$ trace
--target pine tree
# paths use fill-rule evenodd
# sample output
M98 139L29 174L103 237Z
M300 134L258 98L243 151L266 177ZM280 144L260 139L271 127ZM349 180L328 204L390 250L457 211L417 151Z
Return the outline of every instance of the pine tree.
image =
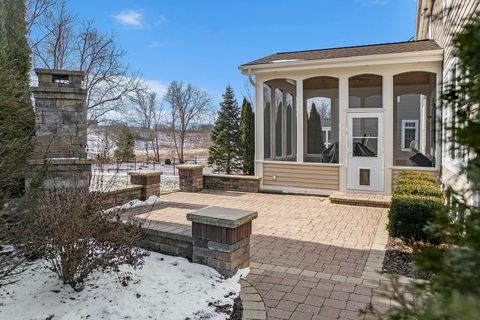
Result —
M117 141L117 148L114 153L115 157L123 161L128 161L135 157L134 150L134 146L135 142L133 134L128 126L124 126L120 132Z
M241 156L243 163L243 173L246 175L254 175L255 140L254 116L250 102L249 102L244 98L242 103L242 107L240 121L240 136Z
M240 159L240 130L239 126L240 116L240 112L233 90L230 86L227 86L224 94L223 95L223 100L220 104L220 108L217 119L214 126L211 137L213 144L209 149L208 164L215 164L216 168L215 171L220 171L229 174L235 173L241 168Z
M307 127L307 152L310 154L321 154L325 148L322 134L321 119L320 115L316 107L315 103L312 103L310 114L308 118Z
M27 162L32 150L31 139L35 131L34 115L30 95L29 81L30 61L30 50L26 39L25 6L23 1L0 0L0 135L0 172L2 172L0 180L0 205L9 198L22 195L24 182L24 175L27 170Z

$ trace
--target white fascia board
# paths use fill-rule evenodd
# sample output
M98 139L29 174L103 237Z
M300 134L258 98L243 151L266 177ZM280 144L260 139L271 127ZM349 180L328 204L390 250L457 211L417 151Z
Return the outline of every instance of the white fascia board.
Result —
M240 66L239 68L243 74L256 74L280 71L297 71L313 69L332 68L353 67L375 65L380 65L402 63L433 62L443 62L443 49L438 49L436 50L421 51L402 53L384 54L361 56L338 58L315 60L289 62L275 63L268 63L264 64Z

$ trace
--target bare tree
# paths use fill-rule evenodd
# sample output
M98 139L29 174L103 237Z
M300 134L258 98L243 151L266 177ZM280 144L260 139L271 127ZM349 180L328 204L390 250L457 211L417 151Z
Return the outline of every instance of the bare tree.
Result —
M38 25L38 21L43 17L51 13L54 8L60 5L60 3L63 3L63 0L26 0L25 5L27 11L25 19L26 20L27 32L30 40L36 39L38 41L31 42L29 46L33 47L37 44L39 39L32 37L31 33Z
M197 88L190 84L185 84L182 82L173 81L169 86L166 94L164 98L164 101L169 104L171 112L171 126L175 147L180 163L184 163L184 145L187 132L195 125L210 117L212 112L211 105L212 99L208 92Z
M87 89L86 103L90 120L101 120L108 113L112 111L124 111L126 101L128 96L142 88L139 73L131 70L131 68L123 62L126 52L118 47L112 34L101 33L94 25L92 21L77 21L76 17L67 11L64 4L60 2L57 6L48 6L48 9L37 11L29 20L35 20L30 31L30 38L35 67L53 68L57 69L68 68L85 71L83 86ZM35 5L39 0L31 0L31 5ZM32 12L36 12L35 7L28 9ZM43 16L38 17L41 11Z

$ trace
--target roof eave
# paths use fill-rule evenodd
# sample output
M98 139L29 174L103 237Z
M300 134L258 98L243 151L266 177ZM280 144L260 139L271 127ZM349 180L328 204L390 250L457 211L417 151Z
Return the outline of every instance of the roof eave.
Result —
M307 69L313 67L323 68L338 67L353 67L367 64L370 65L375 65L393 63L437 61L439 62L443 61L443 49L439 48L439 49L398 53L380 54L348 57L313 60L308 60L289 62L268 63L260 64L247 64L239 66L239 68L243 74L251 74L283 70L298 70Z

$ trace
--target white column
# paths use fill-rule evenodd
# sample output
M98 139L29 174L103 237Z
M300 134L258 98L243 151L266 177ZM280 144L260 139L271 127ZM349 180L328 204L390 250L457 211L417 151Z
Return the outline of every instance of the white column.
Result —
M303 90L303 79L296 79L296 162L304 162L304 113Z
M391 194L392 184L392 171L391 167L393 166L394 129L394 118L393 95L393 75L383 75L383 89L382 93L383 97L383 108L385 109L384 116L384 146L379 146L380 148L384 147L384 194L389 195Z
M348 75L343 75L339 77L339 110L338 114L339 120L339 163L341 164L340 169L340 178L339 185L341 191L345 191L347 184L347 130L347 112L349 100L348 85Z
M255 139L255 175L263 178L263 167L262 163L257 162L264 159L264 140L263 119L264 115L263 108L263 82L256 78L255 91Z
M436 124L435 122L436 129L435 144L436 142L435 157L435 165L438 170L442 163L442 141L443 137L442 132L442 123L443 119L442 108L441 98L442 82L442 77L443 75L441 70L436 73L436 82L435 86L436 90Z

